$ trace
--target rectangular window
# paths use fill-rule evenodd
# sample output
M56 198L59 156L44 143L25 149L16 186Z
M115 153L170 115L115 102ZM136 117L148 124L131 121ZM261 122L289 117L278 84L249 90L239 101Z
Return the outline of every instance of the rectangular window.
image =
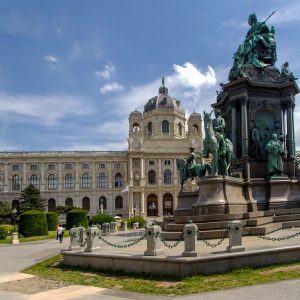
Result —
M171 165L171 161L169 160L165 160L164 163L166 165Z
M83 163L82 165L82 169L90 169L90 164L86 163Z
M71 163L66 163L65 168L67 170L72 170L73 164Z
M122 168L122 164L120 163L115 163L114 166L115 169L121 169Z
M48 164L48 170L54 170L55 169L55 165L53 164Z
M100 163L99 166L100 169L105 169L106 167L105 163Z
M37 171L38 170L38 166L34 164L35 165L31 165L31 171Z
M19 171L19 165L18 164L14 164L13 166L12 164L12 170L15 171Z
M155 165L155 161L151 160L149 161L149 165L153 165L151 166Z

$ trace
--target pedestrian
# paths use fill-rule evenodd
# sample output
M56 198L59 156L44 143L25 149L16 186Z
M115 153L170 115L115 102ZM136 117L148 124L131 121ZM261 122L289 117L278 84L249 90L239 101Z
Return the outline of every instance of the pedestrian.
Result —
M64 232L64 230L61 224L59 224L57 230L57 236L59 240L60 243L62 243Z

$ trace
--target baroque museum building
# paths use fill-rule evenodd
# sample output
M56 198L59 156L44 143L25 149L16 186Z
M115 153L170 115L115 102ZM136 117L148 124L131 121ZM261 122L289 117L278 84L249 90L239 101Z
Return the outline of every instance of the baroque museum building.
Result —
M34 185L40 190L48 205L46 210L54 211L57 206L73 206L87 210L89 215L93 215L100 211L101 203L105 213L122 216L130 216L133 212L146 216L155 216L172 215L177 205L177 195L180 189L178 172L176 166L176 158L187 158L189 154L189 147L194 146L196 155L200 153L202 146L202 121L199 113L192 113L187 120L181 102L168 94L168 90L163 81L158 95L147 101L142 112L135 110L129 116L128 151L78 151L0 152L0 199L8 202L14 207L18 208L20 191L30 184ZM186 190L192 190L197 189L197 185L190 181L186 186Z

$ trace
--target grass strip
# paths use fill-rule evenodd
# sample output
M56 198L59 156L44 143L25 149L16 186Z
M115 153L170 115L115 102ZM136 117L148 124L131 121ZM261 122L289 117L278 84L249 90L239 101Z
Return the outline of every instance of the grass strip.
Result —
M298 278L300 277L300 262L298 263L275 265L267 267L251 269L244 269L234 270L226 273L211 275L200 275L188 277L181 280L167 277L160 277L143 274L136 274L114 273L107 271L96 271L89 268L75 267L65 266L62 261L62 254L51 258L35 265L23 271L23 272L45 278L49 279L62 281L66 283L79 285L118 289L131 292L136 292L149 294L166 295L170 296L175 295L185 295L231 288L273 282L283 280Z

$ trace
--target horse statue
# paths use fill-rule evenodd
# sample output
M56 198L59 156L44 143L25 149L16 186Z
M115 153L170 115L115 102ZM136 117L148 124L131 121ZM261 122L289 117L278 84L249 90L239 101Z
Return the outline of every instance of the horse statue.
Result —
M211 175L225 175L225 176L229 175L229 170L231 163L233 150L233 146L230 140L226 138L224 140L224 147L223 151L221 151L219 142L214 131L213 124L211 116L212 112L207 114L204 110L204 120L205 138L203 142L203 157L208 158L211 153L212 155L212 170Z
M182 192L184 188L184 184L185 182L188 178L203 177L206 175L206 172L210 173L211 169L209 164L203 164L205 165L200 164L196 164L190 169L188 169L188 165L186 160L181 158L177 158L176 160L177 170L179 171L181 188L180 192Z

